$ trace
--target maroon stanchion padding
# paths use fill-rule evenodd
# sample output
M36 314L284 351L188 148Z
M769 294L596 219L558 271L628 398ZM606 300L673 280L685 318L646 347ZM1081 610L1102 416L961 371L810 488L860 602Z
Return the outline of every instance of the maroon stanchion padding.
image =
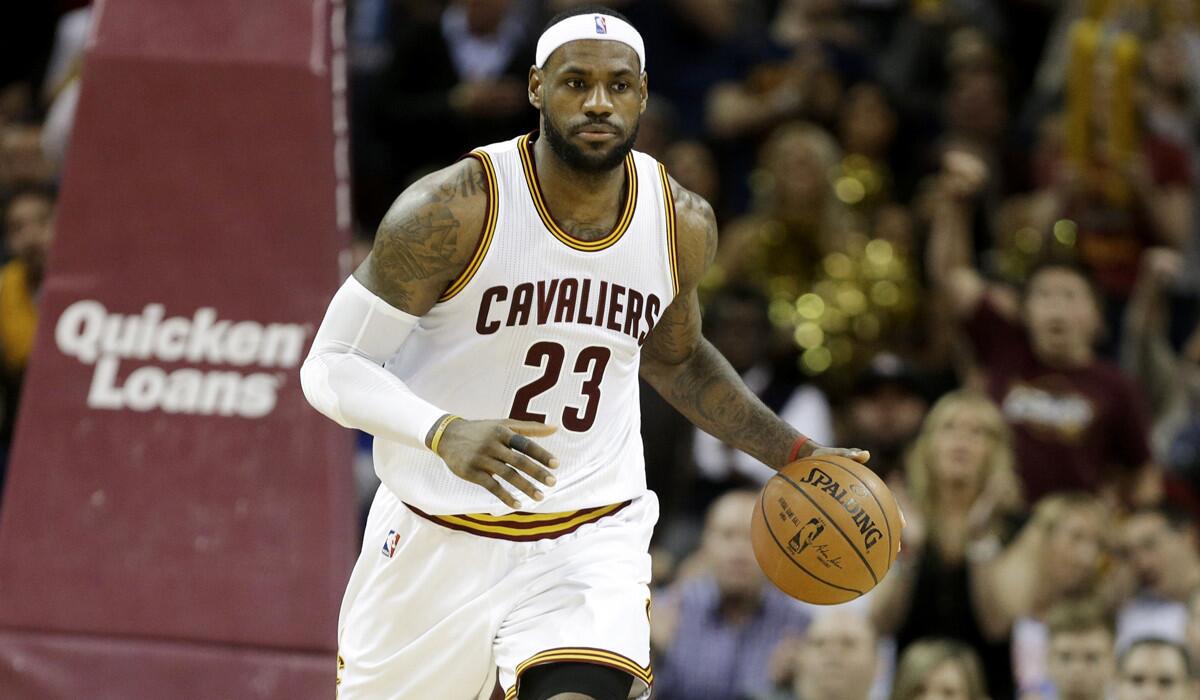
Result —
M354 527L350 435L307 407L299 385L298 369L329 298L340 282L338 255L348 241L342 0L106 0L96 4L97 21L85 61L83 89L62 187L54 242L0 518L0 696L6 700L332 698L336 615L353 557Z

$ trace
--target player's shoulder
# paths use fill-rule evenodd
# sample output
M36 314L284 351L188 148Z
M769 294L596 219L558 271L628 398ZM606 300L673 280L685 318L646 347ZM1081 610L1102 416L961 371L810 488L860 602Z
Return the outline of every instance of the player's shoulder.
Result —
M470 232L479 230L485 220L490 199L489 190L489 175L478 158L464 157L445 167L426 174L403 191L392 204L380 225L379 233L385 235L401 235L417 218L446 227L451 227L469 238Z
M698 280L713 260L717 247L717 222L711 205L706 199L683 186L668 174L667 181L675 210L676 229L678 237L680 272L684 279L680 282L685 287L688 279Z

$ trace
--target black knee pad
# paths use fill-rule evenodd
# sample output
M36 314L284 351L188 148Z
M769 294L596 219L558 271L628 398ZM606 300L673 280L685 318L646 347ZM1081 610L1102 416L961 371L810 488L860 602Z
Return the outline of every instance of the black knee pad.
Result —
M596 664L576 662L560 662L535 666L521 675L518 700L546 700L560 693L581 693L598 700L627 700L634 680L630 674L613 668Z

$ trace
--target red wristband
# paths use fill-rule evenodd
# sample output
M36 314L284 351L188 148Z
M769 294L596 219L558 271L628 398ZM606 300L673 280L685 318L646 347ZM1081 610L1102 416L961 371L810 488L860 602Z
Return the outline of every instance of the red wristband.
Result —
M796 441L789 452L787 460L787 464L796 461L800 451L809 441L808 437L801 435Z

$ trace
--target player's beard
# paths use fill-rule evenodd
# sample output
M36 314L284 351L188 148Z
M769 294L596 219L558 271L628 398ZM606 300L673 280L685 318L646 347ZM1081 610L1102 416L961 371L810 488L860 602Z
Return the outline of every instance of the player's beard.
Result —
M621 164L633 148L638 134L639 123L635 122L627 138L607 152L598 154L590 153L571 142L563 133L556 129L551 119L543 118L542 128L548 143L555 155L567 165L576 170L588 173L600 173L609 171Z

